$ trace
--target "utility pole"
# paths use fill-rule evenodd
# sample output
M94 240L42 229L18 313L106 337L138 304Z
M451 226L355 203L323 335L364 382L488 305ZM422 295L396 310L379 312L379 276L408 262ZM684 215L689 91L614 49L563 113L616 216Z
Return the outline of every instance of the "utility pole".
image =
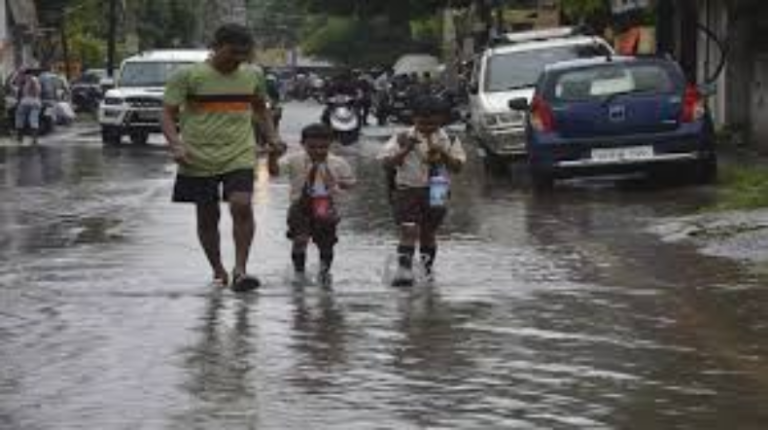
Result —
M60 25L60 35L64 64L65 75L68 81L71 77L69 49L67 38L66 25L66 15L63 15Z
M117 15L117 0L110 0L109 6L108 27L108 42L107 65L107 74L110 78L114 78L114 73L116 58L116 49Z

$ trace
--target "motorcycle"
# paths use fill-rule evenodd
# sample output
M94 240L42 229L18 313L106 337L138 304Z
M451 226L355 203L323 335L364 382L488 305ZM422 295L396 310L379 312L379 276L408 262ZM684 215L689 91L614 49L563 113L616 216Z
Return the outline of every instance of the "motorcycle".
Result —
M396 122L403 124L410 125L412 120L412 105L411 94L408 88L393 88L390 94L389 112L389 117Z
M327 105L322 119L325 124L331 127L337 140L343 145L349 145L357 141L360 135L361 123L358 115L356 102L355 98L348 95L339 94L331 97L326 100Z
M101 91L98 87L74 84L72 88L72 103L74 106L76 112L85 112L92 113L96 112L102 97Z
M391 114L391 102L389 94L389 89L377 90L374 94L373 105L373 110L379 126L386 125Z

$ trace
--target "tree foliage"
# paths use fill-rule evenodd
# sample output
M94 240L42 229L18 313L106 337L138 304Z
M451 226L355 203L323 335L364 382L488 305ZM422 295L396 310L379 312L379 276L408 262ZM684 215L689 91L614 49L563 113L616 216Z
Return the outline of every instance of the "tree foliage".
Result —
M302 9L301 0L249 0L248 5L248 23L254 34L260 46L269 48L274 47L292 46L297 44L301 36L302 30L307 21L307 16Z
M588 22L605 17L609 14L609 6L607 0L561 0L560 5L565 16L574 22Z
M182 47L192 46L196 42L197 34L197 22L198 18L196 14L198 4L197 0L133 0L136 13L136 28L139 39L139 48L142 50L159 48Z

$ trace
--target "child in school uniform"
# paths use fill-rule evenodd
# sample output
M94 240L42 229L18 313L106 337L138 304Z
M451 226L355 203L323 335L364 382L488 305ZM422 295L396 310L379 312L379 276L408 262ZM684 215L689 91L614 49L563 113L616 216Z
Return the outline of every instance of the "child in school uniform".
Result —
M450 113L450 106L442 99L429 95L417 99L414 108L412 129L393 135L382 149L378 157L391 175L391 201L395 220L399 228L398 268L392 282L392 286L410 286L414 283L413 262L417 244L427 279L431 279L438 248L436 234L446 215L449 193L450 175L460 172L466 161L466 154L460 141L449 136L443 128Z
M301 140L303 150L286 155L279 162L279 172L287 175L290 182L291 203L287 215L288 237L292 242L291 256L294 270L294 282L301 285L309 281L306 272L307 249L311 240L317 247L320 261L319 283L326 286L330 285L332 278L330 272L334 257L334 247L337 242L337 228L340 218L336 205L337 198L343 191L351 189L357 181L351 167L344 158L328 153L334 138L332 130L324 124L312 124L302 129Z

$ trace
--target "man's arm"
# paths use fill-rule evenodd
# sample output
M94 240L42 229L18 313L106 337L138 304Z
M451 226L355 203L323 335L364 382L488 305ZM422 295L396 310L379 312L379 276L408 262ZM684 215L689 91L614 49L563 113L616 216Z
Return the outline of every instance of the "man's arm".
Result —
M276 150L280 151L282 148L280 138L275 128L270 110L266 105L265 101L262 96L257 96L252 103L254 119L257 125L264 133L267 140L267 144L271 150Z
M175 161L180 164L186 164L190 161L186 146L181 139L177 129L177 125L179 117L180 107L176 105L164 104L161 121L162 130L168 143L169 149Z

